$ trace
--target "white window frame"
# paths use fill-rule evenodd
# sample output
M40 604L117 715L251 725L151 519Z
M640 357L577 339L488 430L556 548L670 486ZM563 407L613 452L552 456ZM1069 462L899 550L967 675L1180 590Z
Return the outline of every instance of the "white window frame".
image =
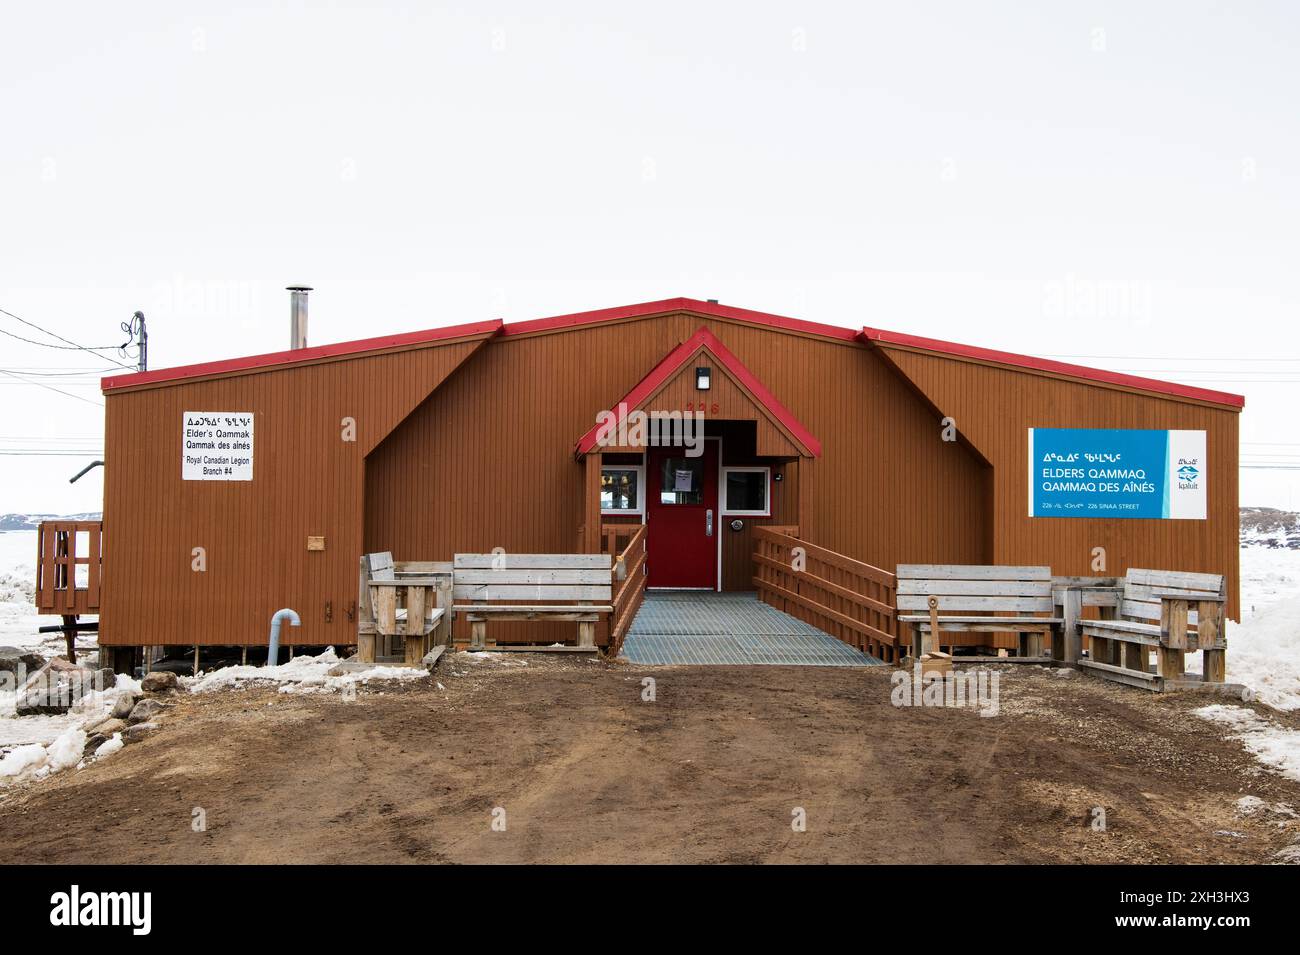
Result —
M720 495L720 515L728 516L770 517L772 506L771 495L772 491L771 468L766 466L725 466L721 468ZM762 472L765 476L765 510L730 510L727 506L727 475L733 472Z
M629 464L602 464L601 468L602 476L605 471L633 471L637 473L637 507L633 509L601 509L602 516L637 516L644 517L646 512L646 470L644 464L637 465Z

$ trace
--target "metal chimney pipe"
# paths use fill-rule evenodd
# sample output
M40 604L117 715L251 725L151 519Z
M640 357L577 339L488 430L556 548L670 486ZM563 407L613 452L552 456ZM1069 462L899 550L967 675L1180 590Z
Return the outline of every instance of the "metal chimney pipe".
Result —
M308 293L313 289L303 286L291 286L286 288L291 294L291 314L290 349L301 349L307 347L308 317Z

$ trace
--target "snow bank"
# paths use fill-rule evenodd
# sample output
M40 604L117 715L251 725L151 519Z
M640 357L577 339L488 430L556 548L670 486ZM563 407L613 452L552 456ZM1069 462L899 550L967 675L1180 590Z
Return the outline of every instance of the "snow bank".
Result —
M53 773L75 766L81 761L87 738L86 732L78 727L71 727L48 745L31 744L14 749L0 760L0 785L31 778L42 778Z
M340 661L332 647L317 656L299 656L275 667L241 665L223 668L191 678L180 678L192 694L233 688L245 683L279 683L281 693L321 693L336 692L355 685L389 680L406 681L426 678L429 674L424 668L397 667L377 665L367 669L331 677L328 671L338 665Z
M1260 610L1240 626L1228 625L1227 678L1229 682L1243 683L1255 690L1259 701L1282 710L1300 709L1300 594L1293 594ZM1199 668L1199 654L1188 654L1188 662Z
M17 691L0 691L0 749L20 745L36 743L47 745L71 728L84 726L105 716L122 693L128 691L140 694L140 682L125 674L117 674L114 686L103 691L91 691L82 696L65 714L16 717Z
M97 747L93 755L96 760L105 758L121 750L126 745L121 733L114 733L112 737Z
M1246 684L1256 691L1258 701L1284 711L1300 708L1300 551L1244 547L1241 551L1241 596L1242 618L1239 624L1228 623L1227 681ZM1187 654L1188 672L1201 672L1201 653Z
M1258 761L1277 770L1289 778L1300 780L1300 732L1283 727L1247 708L1232 705L1214 704L1193 711L1195 716L1227 727L1230 735L1240 740ZM1247 809L1239 801L1239 807Z
M54 716L37 716L15 717L16 692L0 692L0 750L8 750L0 759L0 787L21 780L41 778L79 764L82 759L87 738L86 728L106 717L119 696L125 692L140 693L140 682L129 676L118 674L114 688L86 693L66 714ZM111 748L105 756L117 751Z

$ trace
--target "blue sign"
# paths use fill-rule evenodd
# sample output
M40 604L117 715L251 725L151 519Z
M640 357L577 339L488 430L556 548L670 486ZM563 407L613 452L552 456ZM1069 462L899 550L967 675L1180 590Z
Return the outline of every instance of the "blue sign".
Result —
M1131 518L1136 519L1205 519L1205 431L1035 428L1029 430L1029 517Z

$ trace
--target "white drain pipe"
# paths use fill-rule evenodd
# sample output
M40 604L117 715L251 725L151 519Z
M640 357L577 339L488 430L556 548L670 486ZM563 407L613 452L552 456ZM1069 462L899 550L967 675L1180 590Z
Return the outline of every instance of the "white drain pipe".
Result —
M285 608L277 611L272 617L269 640L269 648L267 666L278 666L278 660L280 632L282 621L288 620L291 626L297 627L301 625L299 616L293 609Z

